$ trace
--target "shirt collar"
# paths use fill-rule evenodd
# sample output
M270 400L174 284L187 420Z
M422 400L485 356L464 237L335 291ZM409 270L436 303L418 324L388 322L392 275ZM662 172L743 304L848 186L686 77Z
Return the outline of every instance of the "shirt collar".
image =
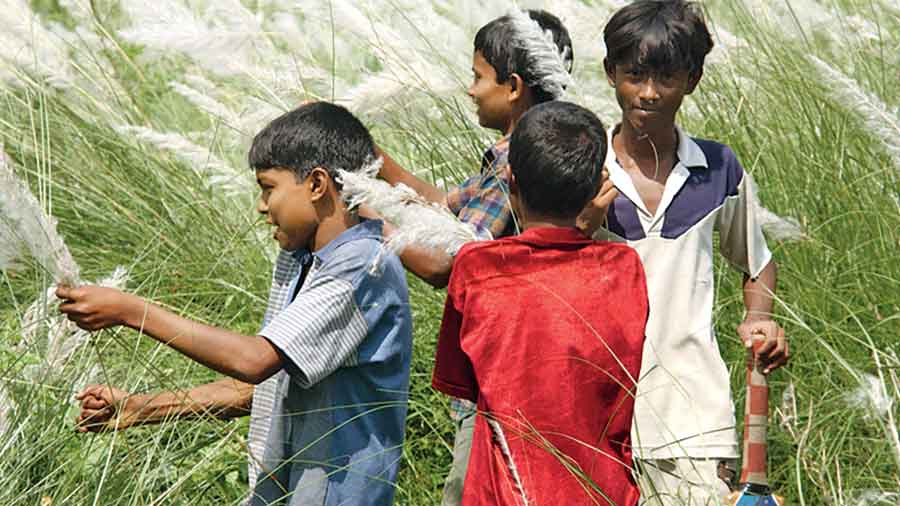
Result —
M708 168L708 163L705 155L697 143L678 126L675 126L679 141L677 149L677 155L680 162L686 167L699 167Z
M359 223L347 229L319 250L315 252L311 252L305 248L292 251L291 254L299 263L304 265L314 257L321 262L326 262L334 253L337 248L350 241L364 237L376 237L380 239L382 236L382 220L361 219Z
M677 125L675 125L678 139L678 145L676 151L679 163L687 167L699 167L708 168L708 163L706 157L699 145ZM606 159L607 168L611 172L614 170L623 171L616 160L616 156L612 143L614 134L618 131L620 124L616 124L607 131L607 139L608 147Z
M524 243L535 247L542 248L572 246L581 247L594 241L578 229L574 227L562 227L544 226L530 228L517 235L506 238L512 241Z
M487 168L492 167L495 162L502 157L508 154L509 147L510 135L506 135L502 137L490 147L486 150L482 159L482 165L481 169L483 173Z
M690 175L688 168L693 167L708 168L708 163L706 157L699 145L677 125L675 125L678 141L676 152L678 161L667 179L666 186L660 205L657 210L656 218L660 218ZM621 125L615 125L607 131L607 153L605 164L612 182L622 193L646 214L650 214L628 175L618 163L613 146L613 137Z

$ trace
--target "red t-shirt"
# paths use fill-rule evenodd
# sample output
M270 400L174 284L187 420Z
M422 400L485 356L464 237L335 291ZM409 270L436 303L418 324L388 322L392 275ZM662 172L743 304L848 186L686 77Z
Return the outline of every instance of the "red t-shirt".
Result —
M638 377L648 309L645 277L639 257L628 245L592 241L575 228L532 228L517 236L466 245L455 258L438 345L432 386L446 394L476 401L479 408L463 495L463 505L525 505L545 506L592 504L635 506L640 496L631 472L630 434L635 387Z

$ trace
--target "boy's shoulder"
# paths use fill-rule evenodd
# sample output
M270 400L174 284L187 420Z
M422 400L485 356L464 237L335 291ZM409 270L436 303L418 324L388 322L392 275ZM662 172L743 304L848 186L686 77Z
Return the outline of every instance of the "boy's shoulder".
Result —
M696 184L707 183L722 189L729 195L736 194L738 186L743 179L744 170L732 148L726 144L711 140L695 137L689 137L693 145L688 148L689 153L687 165L692 174L692 182Z
M494 240L471 242L464 245L454 259L453 271L463 275L489 275L492 268L507 270L528 270L534 251L528 240L518 236L510 236ZM552 246L547 249L556 249L559 255L570 255L574 258L594 257L601 264L607 266L611 262L623 265L642 265L638 253L630 246L624 243L592 239L585 236L568 238L556 248ZM575 247L565 243L573 239L578 243ZM529 260L528 264L523 263L523 260Z
M382 231L382 222L378 220L365 220L343 232L336 238L314 254L318 259L317 274L341 279L358 286L364 281L382 283L402 283L405 287L405 278L399 258L384 249Z

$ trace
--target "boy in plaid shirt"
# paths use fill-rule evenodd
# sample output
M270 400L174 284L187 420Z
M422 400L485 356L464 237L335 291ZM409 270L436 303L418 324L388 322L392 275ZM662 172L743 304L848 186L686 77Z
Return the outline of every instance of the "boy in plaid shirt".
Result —
M467 92L475 103L479 125L500 132L501 138L484 153L479 171L447 193L410 173L385 153L380 153L385 159L379 175L391 184L404 183L428 200L445 206L462 220L473 225L483 239L497 238L517 233L517 227L510 210L508 199L508 186L509 174L507 159L509 136L520 117L532 106L557 98L539 85L540 76L526 69L528 54L513 43L517 35L508 15L493 20L479 30L475 37L472 69L473 81ZM453 259L444 252L410 246L400 256L406 268L433 286L440 288L447 286ZM568 32L559 19L546 11L530 10L526 12L537 29L552 33L559 52L563 56L561 72L569 72L573 63L571 40Z
M519 233L518 225L509 207L509 169L507 159L510 135L520 118L533 106L556 99L563 89L546 85L549 76L563 82L571 71L573 60L572 44L567 30L558 18L542 10L529 10L522 14L515 12L495 19L480 29L475 36L472 69L474 79L467 92L476 104L479 125L497 131L503 136L486 151L482 159L480 171L446 193L404 169L382 151L384 162L379 175L392 184L404 183L428 200L445 206L463 221L473 225L483 239L499 238ZM468 401L456 399L451 402L451 416L457 425L452 464L444 489L442 505L458 505L461 501L463 481L466 473L474 424L475 405ZM412 246L405 249L399 257L407 269L436 288L446 287L454 260L444 252ZM523 41L529 29L541 35L550 32L560 58L555 65L544 65L535 62L534 54ZM615 193L608 184L596 199L613 198ZM605 207L600 201L595 207Z

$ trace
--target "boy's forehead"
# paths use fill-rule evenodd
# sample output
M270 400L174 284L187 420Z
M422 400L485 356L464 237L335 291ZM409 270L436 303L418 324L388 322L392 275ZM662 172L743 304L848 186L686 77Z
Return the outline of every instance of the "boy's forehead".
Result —
M483 74L485 73L496 72L494 68L486 59L480 50L476 50L473 54L473 70L477 70Z
M281 174L294 172L293 170L287 167L275 166L276 167L260 168L255 169L255 173L257 181L271 180L280 176Z

